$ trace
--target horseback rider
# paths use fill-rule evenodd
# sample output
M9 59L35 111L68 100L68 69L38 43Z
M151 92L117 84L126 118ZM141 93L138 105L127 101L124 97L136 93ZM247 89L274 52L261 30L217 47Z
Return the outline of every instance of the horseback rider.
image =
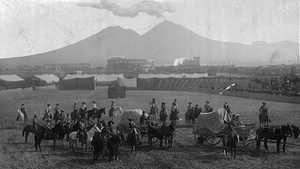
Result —
M233 114L232 119L233 126L237 126L235 127L240 126L242 125L242 121L241 123L239 116L240 118L240 114Z
M73 106L73 111L71 113L71 121L74 123L78 120L79 116L78 118L79 114L79 110L78 109L76 101Z
M195 118L196 120L202 111L201 106L200 108L198 104L196 104L193 111L193 119L195 122Z
M155 120L153 121L157 120L158 109L155 98L153 98L151 103L150 104L150 115L149 113L150 120Z
M210 102L208 101L206 101L204 107L204 112L206 113L214 111L212 110L214 109L210 106Z
M51 104L47 104L47 109L46 107L44 115L42 119L43 120L48 124L46 125L49 129L51 126L51 121L53 117L52 113L51 112Z
M131 118L128 119L129 123L129 130L134 132L136 135L137 137L138 134L137 127L133 119Z
M111 104L109 111L109 116L112 122L114 119L114 113L116 110L116 105L114 101L112 101Z
M37 119L37 115L35 113L34 116L32 120L32 124L34 129L36 130Z
M185 115L185 117L186 123L190 123L192 118L191 119L193 112L192 102L189 102L187 108Z
M114 122L113 121L109 121L108 123L107 130L109 136L112 136L116 134L114 131L113 126Z
M178 116L179 110L178 112L178 107L176 102L176 98L173 103L172 102L170 117L169 117L172 124L176 125L177 120L179 119Z
M161 110L159 115L160 119L160 120L162 123L164 125L166 121L168 116L166 107L164 102L162 102L161 105Z
M85 119L83 120L87 119L87 104L84 102L82 102L82 106L79 110L79 118L81 119Z
M233 118L232 117L233 115L230 107L228 103L226 101L223 106L223 107L225 111L224 110L225 115L224 113L224 118L223 119L225 124L227 124L231 123Z
M260 127L266 127L270 126L268 125L270 121L269 116L269 112L267 106L266 108L266 103L264 102L262 102L262 104L260 108L259 109L260 123Z
M140 124L141 126L145 126L148 118L147 119L146 113L147 112L143 111L141 116L140 119Z
M65 119L64 114L64 110L59 106L61 105L57 103L54 110L54 114L53 118L55 122L55 124L58 124L64 122L64 117Z
M99 121L101 117L99 117L98 113L97 115L98 109L96 102L97 101L92 101L92 105L91 114L88 114L87 116L88 122L90 120L90 116L92 116L92 118L96 116L95 115L97 116L98 120Z

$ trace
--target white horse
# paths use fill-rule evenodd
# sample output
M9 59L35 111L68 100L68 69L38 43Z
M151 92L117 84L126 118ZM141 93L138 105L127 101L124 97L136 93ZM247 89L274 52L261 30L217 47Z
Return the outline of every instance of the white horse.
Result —
M91 143L95 132L101 132L102 130L97 127L97 124L94 124L91 128L91 129L87 131L85 136L81 136L77 134L80 134L76 131L72 132L69 136L71 140L70 141L75 144L76 144L78 140L81 144L86 146L86 150L89 150L91 147Z
M18 126L21 128L23 128L26 124L27 119L25 117L24 113L21 113L23 112L19 109L17 109L17 116L16 121L18 122Z

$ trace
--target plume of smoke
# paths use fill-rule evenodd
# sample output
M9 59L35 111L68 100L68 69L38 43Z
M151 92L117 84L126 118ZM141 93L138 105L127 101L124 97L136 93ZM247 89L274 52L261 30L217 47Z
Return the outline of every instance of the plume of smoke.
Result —
M79 6L86 7L90 7L100 9L104 9L112 12L114 15L124 17L135 17L140 13L145 13L152 16L159 17L163 17L164 12L170 13L174 12L172 8L170 7L168 3L159 2L151 0L145 0L137 3L133 5L128 8L124 8L117 4L113 3L108 0L102 0L99 2L86 2L78 3Z

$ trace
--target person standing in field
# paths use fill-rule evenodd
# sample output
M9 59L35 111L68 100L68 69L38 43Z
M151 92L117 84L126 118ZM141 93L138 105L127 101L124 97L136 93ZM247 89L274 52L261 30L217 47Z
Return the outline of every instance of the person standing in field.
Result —
M178 115L179 113L178 108L176 102L176 98L173 103L172 102L170 117L169 117L171 122L175 127L177 123L178 118L179 120Z
M164 126L166 123L166 121L168 116L165 104L163 101L161 104L161 110L159 115L160 119L160 120Z
M156 121L157 120L158 110L158 109L155 98L153 98L151 103L150 104L150 112L149 116L150 120Z

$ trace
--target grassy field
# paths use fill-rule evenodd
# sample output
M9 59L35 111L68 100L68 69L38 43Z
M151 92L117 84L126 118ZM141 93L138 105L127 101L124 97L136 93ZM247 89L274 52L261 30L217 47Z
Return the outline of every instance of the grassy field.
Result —
M121 147L120 160L110 163L100 160L95 164L91 162L91 153L84 153L79 149L75 152L71 152L59 142L59 148L55 153L50 149L51 142L43 142L43 152L34 152L32 136L29 144L24 144L20 129L18 129L15 121L16 115L16 107L22 103L25 103L29 114L29 118L32 118L34 113L41 117L47 103L55 104L60 103L67 112L71 112L73 101L85 101L89 103L93 100L96 100L99 106L109 108L111 100L107 99L107 92L106 88L99 88L94 91L58 91L52 87L38 89L36 92L29 89L21 90L16 90L0 91L0 131L1 135L0 142L0 168L41 168L70 169L85 168L89 169L98 168L159 168L163 169L168 168L271 168L300 168L300 146L295 146L289 145L287 153L275 154L275 146L270 146L270 152L264 152L258 153L254 152L254 145L250 145L248 151L239 151L237 160L226 160L223 155L222 150L220 146L212 147L195 145L193 138L191 129L179 129L176 131L175 146L171 149L161 149L157 147L151 149L147 146L143 146L138 148L137 152L131 153L127 147ZM142 108L148 111L150 102L153 96L160 102L165 101L169 109L174 98L178 99L179 107L181 112L180 117L183 118L186 106L189 101L202 106L207 99L216 108L221 107L225 101L231 104L233 111L241 114L241 119L246 123L257 123L257 119L258 109L262 100L255 100L226 96L214 95L192 92L158 91L127 91L127 98L115 100L117 104L125 108ZM300 126L300 104L294 104L275 102L267 102L268 106L271 111L272 124L292 123ZM288 142L300 145L300 141L289 138Z

